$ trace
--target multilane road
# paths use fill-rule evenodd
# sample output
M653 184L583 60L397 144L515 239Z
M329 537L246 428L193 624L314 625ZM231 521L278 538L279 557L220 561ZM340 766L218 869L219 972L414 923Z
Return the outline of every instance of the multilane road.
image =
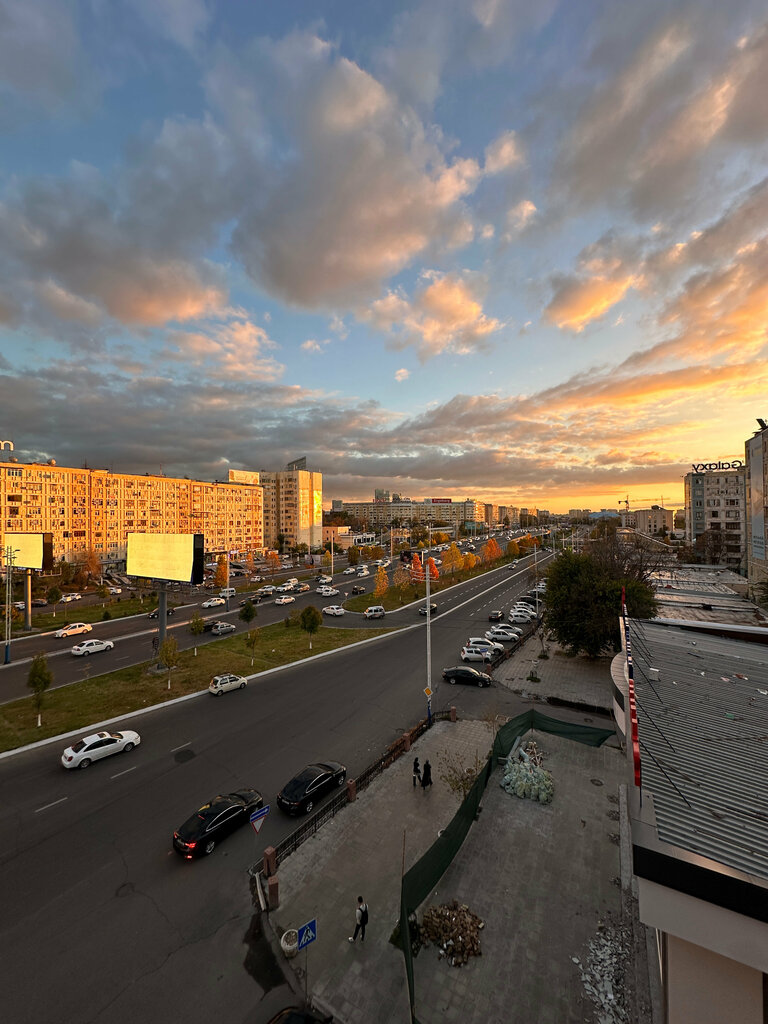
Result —
M4 1019L11 1022L109 1024L140 1020L242 1020L260 1024L291 998L258 933L257 917L252 917L246 866L298 825L275 807L275 793L296 770L313 759L332 758L345 762L352 777L425 712L425 632L419 627L254 680L248 688L214 700L206 695L123 722L141 733L143 743L135 751L93 765L84 773L60 768L61 742L0 760L0 798L4 811L0 843L4 911L0 923L0 960L5 968ZM439 678L443 666L455 664L466 637L486 628L489 607L508 608L515 595L528 588L526 568L513 572L503 567L439 596L440 614L432 621L434 709L455 703L461 712L481 715L486 707L516 713L522 705L505 690L451 687ZM256 786L273 807L259 836L244 828L201 861L184 862L170 850L172 831L208 797L243 786Z

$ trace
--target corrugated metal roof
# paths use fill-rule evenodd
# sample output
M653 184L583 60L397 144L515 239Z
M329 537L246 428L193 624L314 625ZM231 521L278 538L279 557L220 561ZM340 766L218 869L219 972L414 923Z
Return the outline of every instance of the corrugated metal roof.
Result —
M645 621L630 620L643 787L653 793L659 839L740 870L768 880L768 652L764 646L687 632ZM651 679L649 668L659 669L659 680Z

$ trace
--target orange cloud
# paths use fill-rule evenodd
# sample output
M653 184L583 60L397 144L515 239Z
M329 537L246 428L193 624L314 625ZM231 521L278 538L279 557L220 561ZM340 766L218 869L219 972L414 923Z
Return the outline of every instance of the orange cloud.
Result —
M579 333L592 321L598 319L623 298L629 288L636 284L636 278L632 275L613 277L599 275L586 279L566 278L561 281L552 299L545 310L545 317L562 329L569 329Z

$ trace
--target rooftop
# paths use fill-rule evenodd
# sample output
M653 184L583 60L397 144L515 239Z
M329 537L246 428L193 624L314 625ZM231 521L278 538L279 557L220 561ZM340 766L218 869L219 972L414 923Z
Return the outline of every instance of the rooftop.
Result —
M643 790L653 795L659 840L768 881L768 653L763 645L690 632L655 622L631 620L630 625L639 732Z

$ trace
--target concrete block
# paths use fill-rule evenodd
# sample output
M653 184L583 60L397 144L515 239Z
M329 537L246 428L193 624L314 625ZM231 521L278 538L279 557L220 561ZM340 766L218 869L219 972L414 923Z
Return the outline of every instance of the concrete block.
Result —
M263 873L268 878L276 873L276 852L273 846L270 846L265 848L263 858Z

